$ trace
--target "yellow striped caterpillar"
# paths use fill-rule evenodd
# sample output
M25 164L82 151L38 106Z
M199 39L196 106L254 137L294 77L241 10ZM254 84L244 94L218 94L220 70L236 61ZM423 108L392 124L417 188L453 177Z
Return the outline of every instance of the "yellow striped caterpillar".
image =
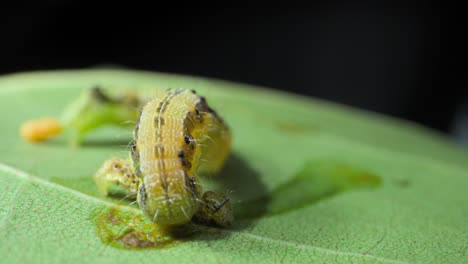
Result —
M202 223L227 227L233 220L232 208L229 199L222 194L210 191L203 193L197 174L201 172L218 173L229 153L231 141L230 131L221 118L208 105L204 97L198 96L194 91L182 89L174 89L158 92L156 97L148 102L138 111L136 106L142 106L141 100L130 94L117 97L108 96L99 89L94 89L66 112L63 119L54 123L50 119L26 124L21 130L23 135L41 134L40 141L47 138L47 124L52 124L50 130L57 134L57 127L64 127L64 131L70 135L74 143L79 143L82 134L98 126L105 124L120 124L132 117L137 120L134 130L134 139L131 143L129 159L116 158L106 161L96 174L94 178L101 192L107 195L123 195L129 197L135 197L142 211L156 223L163 225L178 225L186 223L193 219ZM200 159L208 162L201 163Z

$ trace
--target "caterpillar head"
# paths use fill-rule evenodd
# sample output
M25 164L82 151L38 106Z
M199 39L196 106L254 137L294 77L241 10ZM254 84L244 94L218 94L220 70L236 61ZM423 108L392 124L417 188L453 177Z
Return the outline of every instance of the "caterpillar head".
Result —
M152 177L147 175L143 178L138 190L137 199L141 209L156 223L162 225L180 225L189 222L194 214L199 210L199 192L202 192L195 184L195 180L182 171L174 171L169 173L173 175L155 175ZM182 182L177 173L185 177Z

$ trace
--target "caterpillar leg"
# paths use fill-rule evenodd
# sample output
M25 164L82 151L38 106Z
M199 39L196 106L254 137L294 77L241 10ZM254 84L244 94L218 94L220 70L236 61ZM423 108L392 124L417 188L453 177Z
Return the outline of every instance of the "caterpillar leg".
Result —
M195 214L194 219L196 222L207 225L211 225L223 227L229 226L234 221L232 206L229 198L227 198L224 194L211 191L204 192L202 199L202 203L200 207L198 212Z
M114 158L104 162L104 163L94 176L94 179L98 187L99 191L102 195L111 196L131 198L136 198L137 189L139 181L137 177L133 172L131 163L130 159Z

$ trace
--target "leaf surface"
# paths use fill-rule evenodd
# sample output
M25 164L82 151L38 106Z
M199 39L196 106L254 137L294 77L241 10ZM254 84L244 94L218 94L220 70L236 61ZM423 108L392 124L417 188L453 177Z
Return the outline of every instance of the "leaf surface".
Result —
M0 149L0 248L1 262L59 263L71 261L77 263L158 263L162 262L199 263L269 263L282 261L286 263L467 263L468 227L468 153L450 142L444 136L413 124L343 106L251 86L194 77L123 70L83 70L28 73L0 77L1 144ZM231 229L203 228L172 244L146 248L140 243L142 250L129 250L115 244L136 241L130 232L108 244L105 235L112 231L99 220L117 230L128 221L143 218L138 208L126 206L124 202L99 197L92 176L105 160L114 156L127 157L127 144L131 137L130 131L114 128L103 128L87 136L81 148L68 148L61 137L43 144L29 144L20 139L18 129L23 121L43 116L56 116L84 90L96 85L109 89L136 89L147 95L154 89L181 87L195 90L203 95L232 128L234 139L233 151L222 174L205 182L207 186L230 193L235 205L237 220Z

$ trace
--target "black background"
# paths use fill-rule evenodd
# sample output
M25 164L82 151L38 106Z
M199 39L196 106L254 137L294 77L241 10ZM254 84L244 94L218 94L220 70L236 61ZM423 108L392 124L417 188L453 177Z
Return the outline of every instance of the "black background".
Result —
M134 68L213 77L261 85L326 99L415 121L447 133L452 128L454 115L466 96L466 90L461 84L459 63L461 56L463 31L450 10L429 4L421 5L409 2L402 6L394 6L392 1L363 2L349 1L338 2L320 1L307 8L252 7L189 7L182 3L178 6L166 7L164 3L144 7L127 3L119 6L115 3L108 6L85 5L71 1L62 1L61 4L35 4L1 9L0 28L2 36L0 44L0 73L45 69L90 67L108 64L126 66Z

